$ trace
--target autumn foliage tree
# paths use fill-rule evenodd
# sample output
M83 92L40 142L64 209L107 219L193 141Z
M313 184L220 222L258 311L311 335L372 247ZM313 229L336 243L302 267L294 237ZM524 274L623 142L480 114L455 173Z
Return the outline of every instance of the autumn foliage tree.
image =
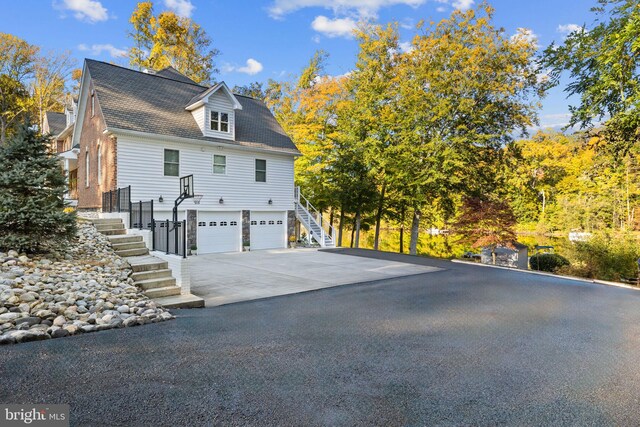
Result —
M513 139L513 134L535 123L539 106L537 99L544 93L537 77L538 68L534 60L536 45L523 34L510 38L492 24L494 9L485 4L465 12L455 11L448 19L423 25L421 31L412 41L412 49L400 58L397 76L398 82L397 112L398 124L397 136L402 142L394 155L401 166L395 181L404 188L405 198L413 212L410 253L416 254L420 223L425 210L438 213L446 218L455 213L456 197L475 194L479 189L496 187L496 172L502 161L501 148Z
M215 66L214 59L220 52L216 49L211 47L212 42L210 38L200 26L188 17L181 17L170 11L164 11L156 15L153 9L153 1L139 2L129 21L133 27L128 34L134 45L129 50L130 65L139 69L146 68L157 70L171 66L181 73L199 83L211 83L212 75L218 72Z
M499 246L514 248L513 244L516 239L516 218L507 202L493 197L465 197L459 215L452 228L461 241L475 248L490 247L494 265L496 262L496 256L495 249Z
M68 92L67 82L70 76L74 61L68 52L59 53L54 51L43 53L38 46L33 45L11 34L0 33L0 142L5 142L7 137L18 124L26 120L29 115L32 122L42 125L45 112L49 110L62 112L64 99Z

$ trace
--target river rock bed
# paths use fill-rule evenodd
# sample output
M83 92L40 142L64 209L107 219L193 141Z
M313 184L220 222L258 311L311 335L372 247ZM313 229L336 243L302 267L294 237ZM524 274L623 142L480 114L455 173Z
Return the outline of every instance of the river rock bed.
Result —
M7 344L61 337L107 329L142 325L175 318L169 312L158 306L137 287L129 276L131 271L127 262L114 253L107 238L98 232L93 225L79 221L77 238L64 253L30 257L15 251L0 252L0 344Z

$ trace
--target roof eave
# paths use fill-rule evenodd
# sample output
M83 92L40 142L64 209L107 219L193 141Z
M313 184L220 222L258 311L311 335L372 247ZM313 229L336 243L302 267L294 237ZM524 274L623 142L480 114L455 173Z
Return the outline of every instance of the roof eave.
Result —
M58 139L62 139L67 137L73 131L75 123L73 123L68 126L54 138Z

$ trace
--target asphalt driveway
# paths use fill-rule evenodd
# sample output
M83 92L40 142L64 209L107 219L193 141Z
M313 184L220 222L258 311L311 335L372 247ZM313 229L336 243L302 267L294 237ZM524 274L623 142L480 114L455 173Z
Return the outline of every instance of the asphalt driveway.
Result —
M48 341L0 347L0 403L70 403L72 424L97 426L206 425L384 425L594 425L640 425L640 291L427 259L350 251L386 259L442 268L435 272L205 309L177 311L178 320L141 327L113 330Z
M189 259L192 293L203 298L207 307L309 291L341 285L365 282L437 271L436 267L396 261L376 259L338 254L333 250L320 251L316 249L275 249L246 252L238 252L200 255Z

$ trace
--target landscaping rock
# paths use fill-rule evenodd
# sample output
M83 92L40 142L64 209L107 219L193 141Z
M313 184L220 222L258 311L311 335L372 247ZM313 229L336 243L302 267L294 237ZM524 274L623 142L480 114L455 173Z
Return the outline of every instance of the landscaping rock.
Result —
M39 317L23 317L16 320L16 325L26 323L30 326L39 324L41 320Z
M175 318L169 312L159 307L132 283L130 267L126 261L115 254L107 237L101 234L90 224L79 222L77 238L64 253L50 254L45 257L19 255L16 250L0 254L0 344L16 343L51 338L57 338L84 332L139 325Z

